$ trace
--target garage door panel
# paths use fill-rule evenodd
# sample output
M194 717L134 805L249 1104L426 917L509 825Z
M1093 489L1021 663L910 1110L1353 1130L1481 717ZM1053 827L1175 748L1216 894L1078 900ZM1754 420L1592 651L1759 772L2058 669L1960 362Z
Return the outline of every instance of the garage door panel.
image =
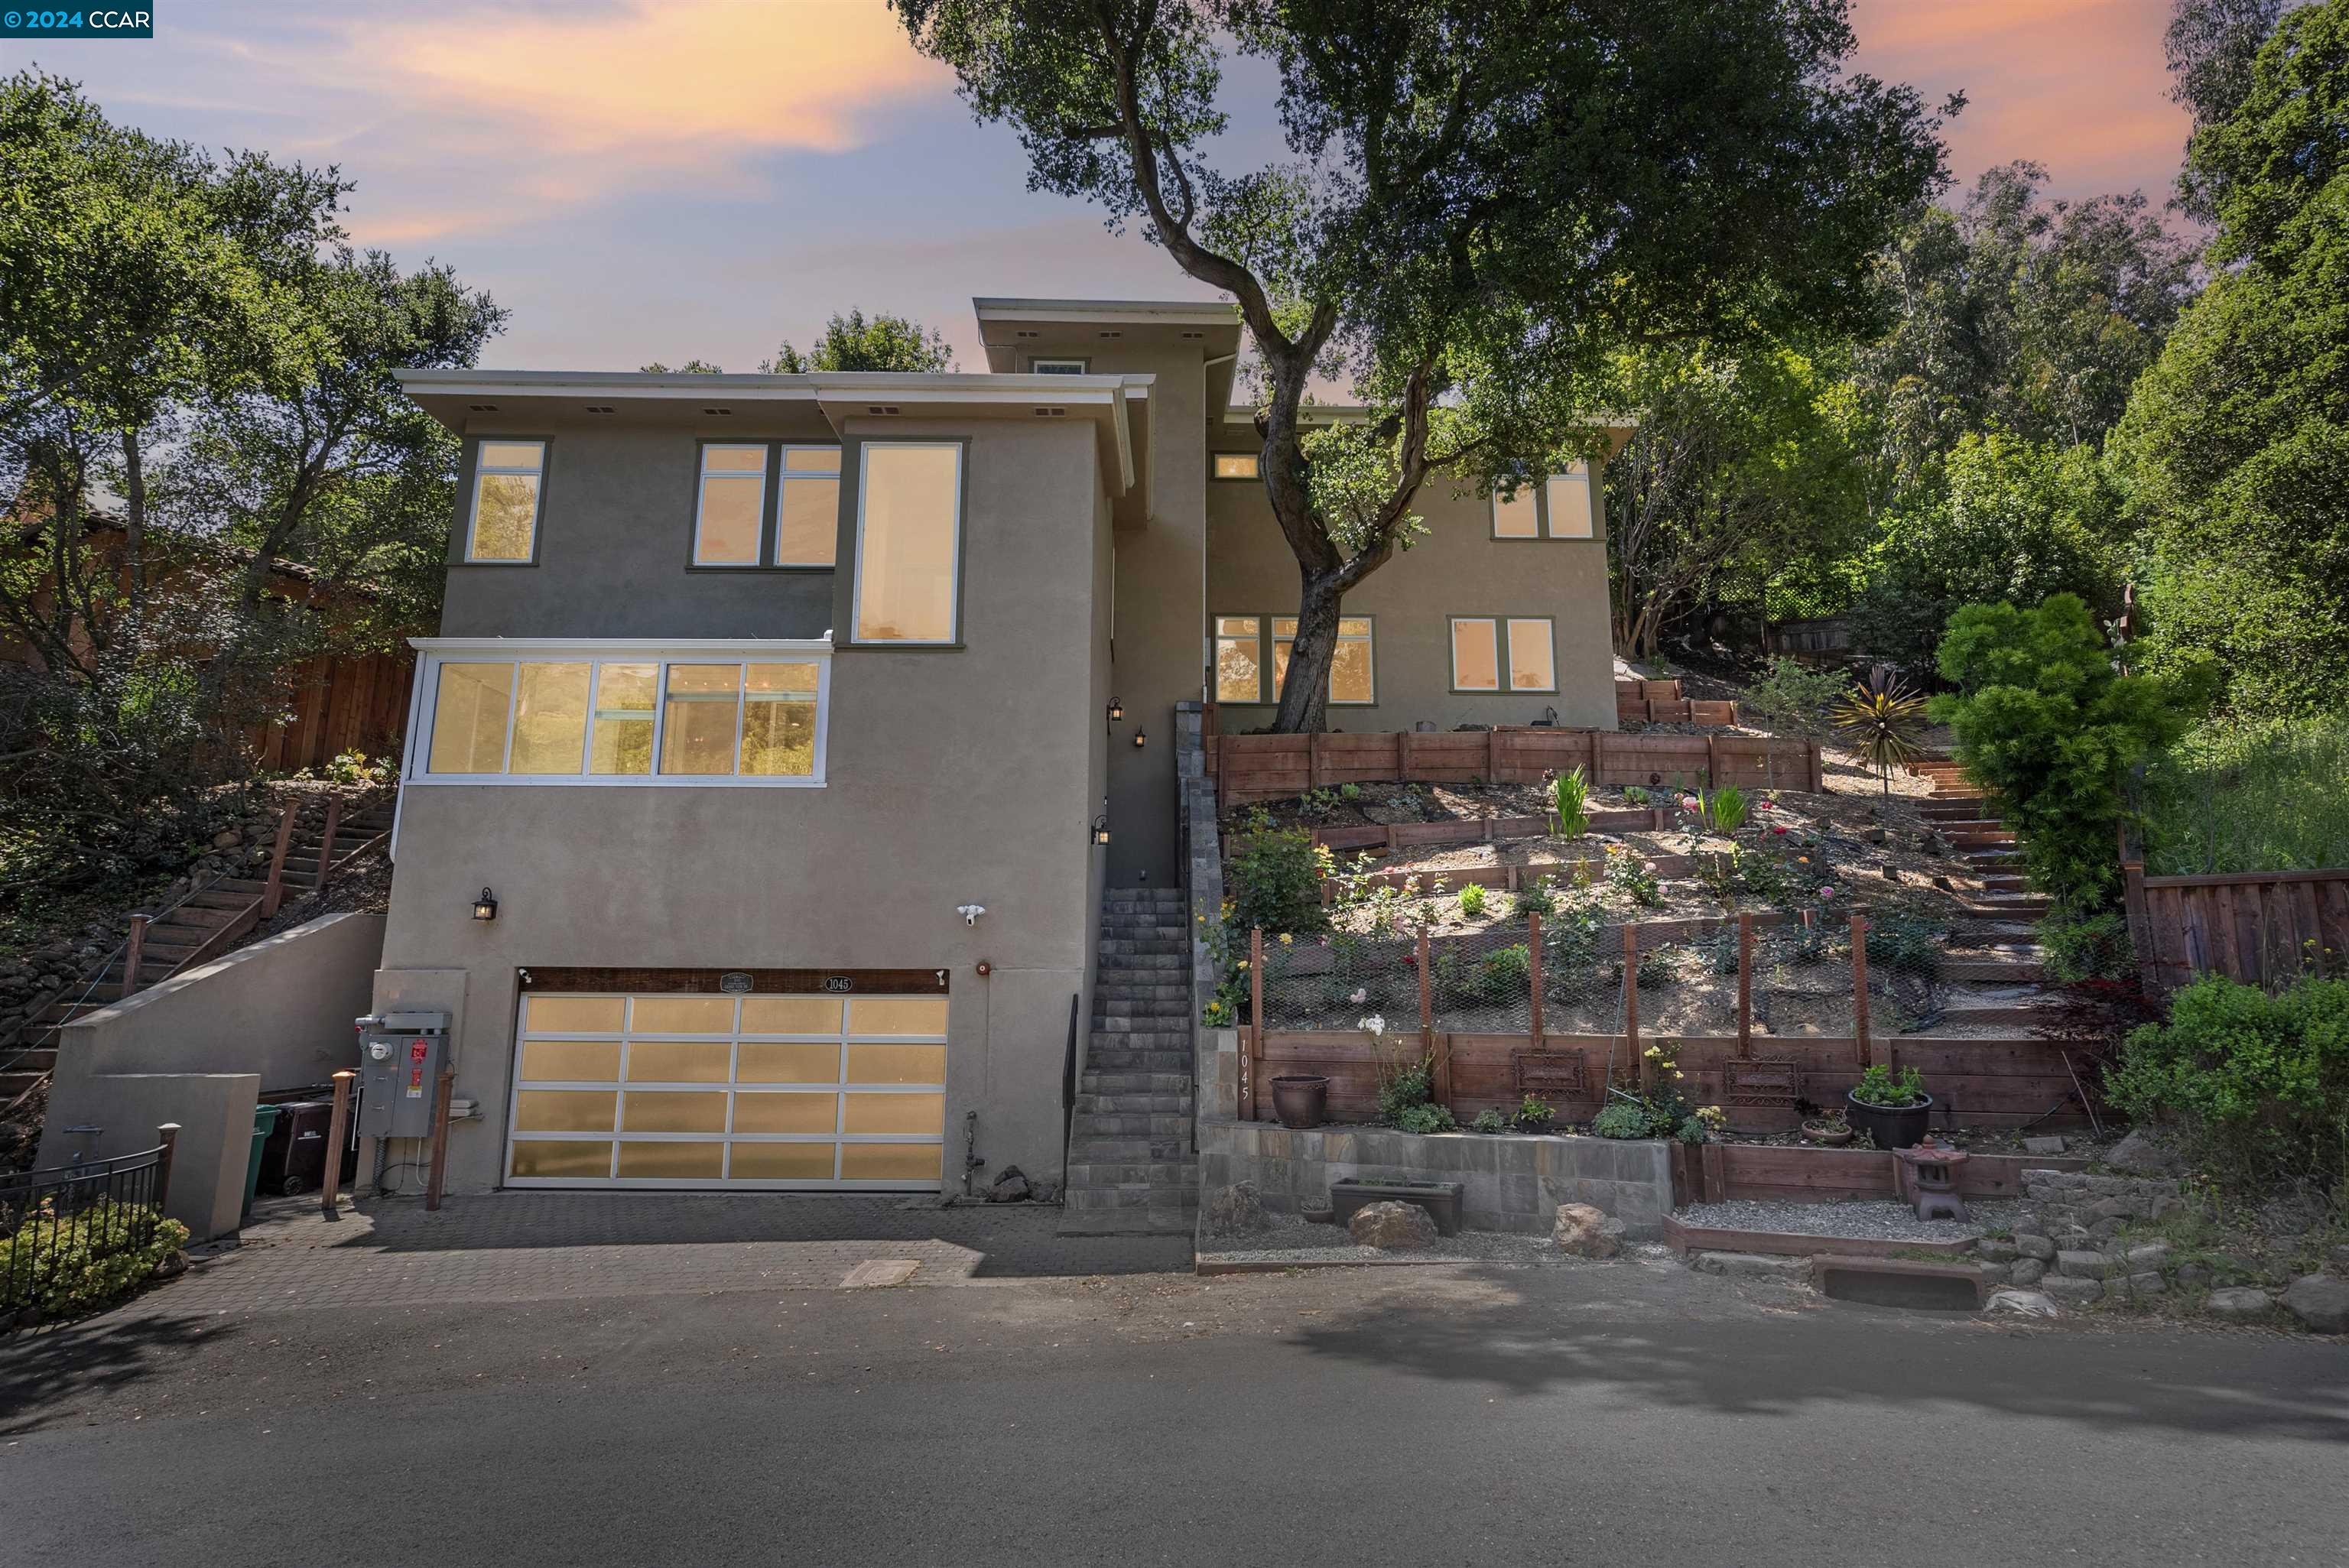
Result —
M689 1187L936 1188L942 1184L947 1002L939 996L747 996L667 994L636 996L533 995L523 1002L510 1135L509 1180L524 1185Z

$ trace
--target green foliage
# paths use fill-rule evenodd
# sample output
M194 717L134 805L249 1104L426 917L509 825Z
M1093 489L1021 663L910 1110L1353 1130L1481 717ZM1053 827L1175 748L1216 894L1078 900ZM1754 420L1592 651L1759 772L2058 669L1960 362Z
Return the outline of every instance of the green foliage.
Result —
M2046 978L2062 983L2119 978L2133 972L2137 965L2126 920L2118 912L2108 912L2073 919L2053 914L2041 922L2036 931Z
M1259 367L1265 493L1301 569L1300 627L1274 727L1286 733L1322 728L1339 600L1417 536L1419 486L1437 471L1480 490L1525 483L1592 448L1588 414L1609 393L1624 346L1721 337L1730 352L1818 326L1858 325L1876 304L1856 284L1873 248L1941 176L1937 122L1913 91L1841 68L1856 46L1842 0L1744 0L1657 9L1523 6L1498 14L1475 0L1369 7L1347 0L1165 5L1149 0L892 0L918 50L952 67L975 116L1011 126L1028 153L1030 185L1140 223L1190 277L1236 297ZM1253 169L1214 160L1237 148L1218 97L1233 53L1255 56L1276 81L1284 146ZM1309 428L1298 414L1309 387L1334 377L1371 418Z
M1920 1105L1927 1098L1922 1074L1914 1067L1902 1068L1897 1072L1880 1062L1866 1068L1851 1093L1860 1103L1881 1109L1902 1109Z
M2095 913L2108 903L2117 881L2116 831L2124 810L2123 774L2184 733L2206 689L2197 679L2116 675L2104 635L2080 599L2060 593L2031 611L2006 604L1969 606L1955 616L1940 651L1940 672L1957 690L1932 700L1931 712L1952 729L1955 755L1968 775L1991 792L2019 838L2025 869L2033 882L2068 914Z
M1660 907L1663 902L1661 890L1653 863L1636 852L1610 845L1608 852L1606 880L1609 888L1641 908Z
M1711 824L1715 831L1724 835L1732 835L1744 826L1748 819L1749 806L1744 793L1735 786L1728 784L1713 792L1706 805Z
M2205 722L2147 764L2141 792L2146 869L2153 875L2323 869L2349 865L2349 713L2335 713L2307 720L2259 723Z
M1652 798L1650 792L1645 787L1636 786L1626 786L1623 791L1626 801L1630 806L1645 809L1652 804Z
M1485 955L1479 964L1479 971L1485 999L1490 1002L1499 1002L1527 995L1531 965L1528 946L1522 943L1496 950Z
M1433 1057L1414 1057L1393 1063L1381 1057L1378 1062L1379 1080L1378 1102L1380 1121L1389 1125L1399 1125L1404 1112L1428 1105L1433 1092Z
M1871 680L1866 685L1853 687L1833 716L1848 748L1881 773L1888 796L1891 770L1922 755L1921 735L1926 717L1926 700L1899 680Z
M57 1316L89 1311L108 1305L140 1286L188 1240L188 1229L179 1222L158 1216L150 1208L104 1198L58 1221L48 1199L9 1238L0 1239L0 1276L15 1281L45 1316Z
M1598 1113L1591 1124L1591 1131L1595 1136L1610 1139L1642 1139L1657 1135L1652 1118L1643 1105L1618 1100L1609 1103Z
M1497 1134L1509 1130L1510 1122L1498 1109L1489 1108L1478 1113L1470 1125L1472 1130L1480 1133Z
M2218 975L2197 980L2174 995L2168 1022L2143 1026L2128 1035L2119 1066L2107 1074L2107 1091L2116 1106L2136 1119L2167 1123L2184 1138L2193 1161L2226 1186L2260 1191L2295 1180L2327 1192L2349 1176L2349 982L2307 977L2275 995Z
M1882 970L1896 971L1928 978L1939 976L1951 927L1947 918L1925 904L1879 906L1868 915L1865 946L1869 964Z
M1511 918L1521 918L1528 913L1538 913L1547 917L1556 913L1559 906L1557 891L1551 878L1545 874L1522 882L1519 890L1512 896Z
M1407 1107L1397 1113L1392 1123L1398 1130L1417 1135L1427 1135L1455 1130L1458 1125L1452 1112L1445 1107L1431 1103L1421 1103Z
M1825 739L1832 730L1831 709L1847 694L1850 682L1841 672L1830 669L1812 670L1793 658L1781 655L1774 658L1765 676L1747 686L1737 698L1740 714L1761 721L1778 735L1810 740Z
M1530 1093L1524 1095L1515 1116L1516 1125L1522 1130L1532 1132L1547 1131L1555 1122L1557 1113L1555 1106Z
M1552 802L1549 829L1551 835L1569 839L1582 837L1588 830L1588 788L1582 769L1578 767L1554 779L1551 786Z
M2189 145L2188 179L2208 195L2219 219L2211 280L2137 387L2109 447L2144 532L2149 563L2142 598L2152 634L2135 658L2158 672L2213 661L2227 671L2229 707L2251 718L2313 716L2336 707L2349 683L2349 511L2340 477L2349 469L2349 372L2340 353L2349 305L2349 4L2328 0L2286 12L2250 67L2250 84L2225 119L2202 126Z
M1268 936L1279 934L1311 934L1328 928L1328 914L1320 900L1321 881L1334 871L1334 859L1326 847L1315 845L1307 830L1274 828L1268 812L1253 810L1238 833L1232 861L1236 926L1242 931L1260 927Z
M1487 905L1487 892L1481 883L1470 882L1462 887L1457 896L1458 908L1463 915L1471 918L1480 918L1485 912Z
M1667 947L1647 949L1640 954L1636 970L1636 985L1642 989L1659 989L1674 984L1680 976L1674 951Z
M809 354L801 356L787 340L761 369L765 374L798 375L817 372L862 372L883 371L929 373L951 371L956 367L952 351L941 333L905 317L877 312L869 321L859 307L845 315L833 314L823 334Z

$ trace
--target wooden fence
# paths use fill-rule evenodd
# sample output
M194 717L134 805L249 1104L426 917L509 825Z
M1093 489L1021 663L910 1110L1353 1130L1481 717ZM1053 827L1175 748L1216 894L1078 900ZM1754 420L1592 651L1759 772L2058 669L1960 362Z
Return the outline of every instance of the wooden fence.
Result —
M1353 782L1530 783L1579 767L1589 782L1607 786L1784 788L1813 791L1823 789L1823 765L1817 742L1730 735L1637 734L1531 727L1475 731L1290 735L1223 735L1213 738L1207 756L1223 806L1299 795L1309 789Z
M1497 817L1415 823L1364 824L1313 829L1312 842L1335 851L1382 849L1390 852L1404 848L1442 846L1547 837L1550 827L1546 817ZM1671 826L1670 808L1587 811L1587 827L1592 832L1661 831Z
M2150 877L2133 861L2124 866L2128 925L2144 982L2151 991L2168 991L2202 974L2219 974L2253 985L2278 985L2304 972L2338 975L2349 971L2349 869Z
M321 767L341 753L358 750L372 757L397 756L402 743L414 667L413 654L404 651L354 658L316 658L294 666L287 676L288 717L284 722L248 728L244 738L258 767L272 772Z

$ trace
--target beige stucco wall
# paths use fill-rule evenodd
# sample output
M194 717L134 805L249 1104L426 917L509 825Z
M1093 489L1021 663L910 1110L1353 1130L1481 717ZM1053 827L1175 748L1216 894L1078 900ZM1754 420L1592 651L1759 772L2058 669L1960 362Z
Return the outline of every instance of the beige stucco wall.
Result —
M456 1095L477 1101L481 1115L453 1129L448 1167L452 1191L484 1191L502 1178L520 966L946 968L950 980L946 1178L958 1183L965 1112L979 1111L978 1148L991 1168L1011 1161L1034 1175L1056 1175L1061 1163L1061 1074L1071 997L1084 987L1094 925L1092 821L1103 789L1102 625L1092 613L1110 534L1091 425L894 419L871 428L892 438L968 438L962 646L922 649L840 648L833 660L824 789L409 786L405 790L378 999L455 1009ZM694 589L653 573L635 586L636 634L695 636ZM473 922L471 900L483 884L497 890L498 919ZM853 485L861 426L852 422L843 469ZM844 572L830 624L847 625ZM970 902L988 911L971 927L954 910Z
M1423 720L1447 730L1460 724L1526 724L1555 707L1562 726L1613 729L1616 725L1607 600L1608 571L1602 510L1592 540L1495 540L1491 537L1490 502L1441 476L1422 489L1416 509L1427 521L1427 532L1407 552L1400 552L1344 599L1344 614L1373 616L1376 704L1330 707L1330 727L1354 732L1408 730ZM1299 597L1299 572L1258 481L1210 481L1207 496L1207 614L1294 615ZM1553 619L1557 692L1461 694L1451 691L1449 623L1453 616L1547 616ZM1221 704L1218 728L1236 734L1269 722L1271 706ZM1237 426L1215 435L1216 450L1256 450L1253 433Z
M181 1124L169 1209L201 1239L236 1228L254 1107L259 1093L320 1083L357 1060L353 1020L369 1008L370 977L382 950L386 921L379 914L345 913L321 917L76 1020L64 1027L38 1163L64 1165L76 1152L105 1159L152 1147L160 1121ZM103 1130L94 1137L69 1130L92 1124Z

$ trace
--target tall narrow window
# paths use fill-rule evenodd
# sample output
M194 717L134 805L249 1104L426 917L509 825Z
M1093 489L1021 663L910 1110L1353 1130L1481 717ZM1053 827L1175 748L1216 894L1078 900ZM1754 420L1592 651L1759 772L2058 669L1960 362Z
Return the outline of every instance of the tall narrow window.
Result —
M957 640L960 529L960 445L941 443L868 442L862 447L855 593L855 635L862 642L944 644Z
M735 771L736 741L742 666L736 664L672 664L667 668L662 726L660 769L661 774L730 775Z
M709 444L702 446L694 554L696 565L755 565L760 563L769 449L765 445Z
M1552 691L1556 689L1553 645L1553 623L1547 618L1525 618L1507 621L1507 638L1509 656L1509 689L1513 691Z
M503 771L514 666L512 663L470 664L442 665L436 693L434 722L428 769L436 774L498 773Z
M1594 518L1596 495L1588 466L1578 462L1569 472L1549 476L1545 486L1548 537L1554 539L1589 539L1595 537Z
M575 775L580 773L589 707L590 666L587 663L522 663L514 708L513 737L507 771L523 775Z
M1496 539L1537 539L1539 535L1536 487L1526 483L1518 487L1514 493L1505 497L1497 488L1492 497L1492 536Z
M754 664L747 665L741 726L740 773L745 776L810 776L813 771L818 681L818 667L812 663Z
M838 527L840 476L840 449L835 446L785 446L782 449L774 563L780 565L833 566L835 561Z
M589 771L600 775L650 775L657 686L657 665L648 663L605 663L597 669Z
M1375 701L1371 619L1368 617L1341 617L1333 654L1329 684L1329 701L1335 705L1367 706ZM1284 685L1298 624L1296 617L1278 617L1273 621L1274 655L1274 683L1276 693Z
M1216 618L1215 659L1216 700L1223 703L1253 704L1264 701L1260 616L1219 616Z
M533 558L545 458L545 442L482 440L478 449L472 511L465 557L469 562L528 563Z
M1490 618L1454 618L1451 622L1453 688L1465 692L1499 690L1499 676L1495 622Z

